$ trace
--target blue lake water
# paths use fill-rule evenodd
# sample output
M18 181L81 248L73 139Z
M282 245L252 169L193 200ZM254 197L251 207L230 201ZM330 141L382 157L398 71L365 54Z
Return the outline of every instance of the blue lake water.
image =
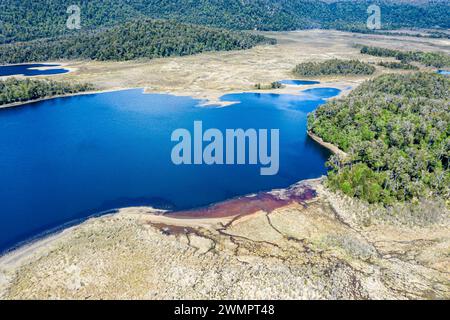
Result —
M306 89L302 96L254 93L232 94L223 96L222 100L239 102L227 107L198 107L201 101L186 97L157 94L145 94L139 89L53 99L15 108L0 110L0 252L53 228L114 208L147 205L172 209L184 209L202 206L234 197L268 189L285 187L303 179L318 177L326 173L325 163L330 152L313 141L306 134L307 115L328 98L339 94L340 90L329 88ZM171 141L171 132L180 127L192 131L195 120L202 120L204 129L280 129L280 170L276 176L260 176L260 165L203 165L175 166L171 160L171 150L176 143Z
M283 80L279 82L282 84L289 85L300 86L305 85L309 85L320 84L320 82L319 81L303 80Z
M54 75L68 73L69 71L68 69L60 68L54 68L61 66L57 64L21 64L19 65L14 65L0 66L0 76L11 76L18 75L31 76ZM32 68L41 68L44 67L50 67L53 69L43 70L37 70Z

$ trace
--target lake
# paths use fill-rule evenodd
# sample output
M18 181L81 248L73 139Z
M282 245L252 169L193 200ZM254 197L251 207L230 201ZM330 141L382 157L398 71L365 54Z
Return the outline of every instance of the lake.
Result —
M257 93L230 94L222 97L222 101L233 101L237 103L227 107L199 107L202 101L191 98L160 94L143 94L143 89L136 89L53 99L19 107L0 110L0 237L0 252L55 228L77 222L95 214L116 208L147 205L173 210L188 209L259 191L286 187L300 180L319 177L326 173L325 162L331 153L306 136L307 115L328 98L338 95L340 90L332 88L317 88L304 91L300 96ZM280 163L278 175L261 177L258 165L195 165L175 166L171 160L171 150L176 143L171 141L171 133L178 128L193 129L193 121L202 121L204 128L233 129L280 129Z
M5 76L12 76L16 75L31 76L55 75L67 73L71 70L62 68L57 64L19 64L17 65L12 65L0 66L0 77ZM34 68L52 68L45 70L39 70Z
M319 81L303 80L283 80L278 82L282 83L281 84L297 86L310 85L320 84L320 82Z

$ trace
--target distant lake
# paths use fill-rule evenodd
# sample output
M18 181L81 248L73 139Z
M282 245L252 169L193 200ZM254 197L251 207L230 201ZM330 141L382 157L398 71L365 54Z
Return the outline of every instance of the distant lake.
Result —
M97 213L116 208L147 205L170 209L188 209L259 191L286 187L300 180L319 177L326 173L325 163L330 153L307 136L306 130L307 114L314 110L328 98L339 94L340 90L331 88L318 88L304 91L301 96L256 93L228 94L221 99L238 102L228 107L199 107L201 101L191 98L160 94L143 94L143 90L137 89L53 99L15 108L0 110L0 252L42 233L70 222L79 221ZM280 129L280 170L276 176L261 176L257 165L202 165L176 166L171 161L171 151L175 143L171 141L171 132L179 127L192 131L195 120L202 120L204 128L233 129Z
M12 76L16 75L31 76L54 75L68 73L70 70L62 68L56 68L61 66L57 64L20 64L18 65L14 65L0 66L0 77L5 76ZM37 70L33 68L44 68L42 67L51 68L53 69L45 70Z
M301 80L283 80L278 82L282 83L280 84L291 85L298 86L307 85L311 85L320 84L320 82L319 81Z

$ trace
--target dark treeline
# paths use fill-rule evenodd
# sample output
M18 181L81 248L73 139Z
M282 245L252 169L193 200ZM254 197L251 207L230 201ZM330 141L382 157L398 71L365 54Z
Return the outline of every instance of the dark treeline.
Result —
M279 89L285 87L282 83L278 82L271 82L273 83L266 84L258 83L254 85L254 89L258 90L262 90Z
M125 23L122 25L99 31L83 34L62 37L55 39L44 39L21 43L9 44L0 46L0 63L11 63L68 59L120 60L188 55L206 51L221 50L247 49L261 43L275 43L275 40L243 32L225 30L195 25L177 23L173 21L157 20L140 20Z
M391 36L414 37L422 38L443 39L450 39L450 33L443 31L428 31L420 33L416 32L406 32L387 30L371 30L366 27L367 26L363 26L359 28L346 29L346 31L349 31L357 33L372 34Z
M405 63L413 61L418 62L424 65L439 68L450 66L450 56L444 53L436 52L405 51L394 50L385 48L378 47L362 46L361 53L380 57L393 57Z
M109 26L140 18L155 18L174 19L178 21L238 30L288 30L318 28L330 28L362 32L368 31L366 25L368 5L379 4L382 11L382 29L388 29L405 27L428 28L450 28L450 6L448 2L432 3L422 5L408 4L404 2L398 3L379 0L339 1L328 3L321 1L299 0L255 0L251 1L233 0L83 0L76 1L68 0L37 1L33 0L1 0L0 5L0 43L30 40L40 38L57 36L74 32L65 27L68 16L66 11L69 6L75 4L80 6L83 31Z
M427 73L414 73L403 75L388 74L364 83L347 97L330 102L318 108L314 113L309 115L308 124L309 129L324 140L337 146L349 154L345 160L333 155L328 164L331 168L327 181L331 188L341 190L348 195L358 197L373 203L390 204L397 201L408 201L432 196L450 199L450 172L449 168L450 148L450 79L437 74Z
M370 75L374 73L376 69L375 67L357 60L346 60L333 59L322 62L310 62L302 63L298 65L294 68L293 73L297 76L303 76L310 77L332 75Z
M71 94L81 92L90 91L95 88L89 84L75 84L67 82L61 82L46 80L38 80L9 78L0 82L0 105L8 104L18 102L22 102L60 95Z
M415 66L408 63L402 62L387 62L383 61L376 64L378 65L386 68L393 69L413 70L418 70L419 68Z

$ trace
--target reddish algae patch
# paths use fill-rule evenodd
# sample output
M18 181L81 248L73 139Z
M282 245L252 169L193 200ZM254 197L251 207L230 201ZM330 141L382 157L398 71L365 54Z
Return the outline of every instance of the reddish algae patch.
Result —
M169 216L179 218L219 218L250 215L259 211L271 212L278 208L284 207L294 203L304 204L306 201L311 200L316 197L317 193L313 188L307 185L299 185L287 189L274 192L261 192L254 195L241 197L222 202L206 207L197 209L167 213Z

